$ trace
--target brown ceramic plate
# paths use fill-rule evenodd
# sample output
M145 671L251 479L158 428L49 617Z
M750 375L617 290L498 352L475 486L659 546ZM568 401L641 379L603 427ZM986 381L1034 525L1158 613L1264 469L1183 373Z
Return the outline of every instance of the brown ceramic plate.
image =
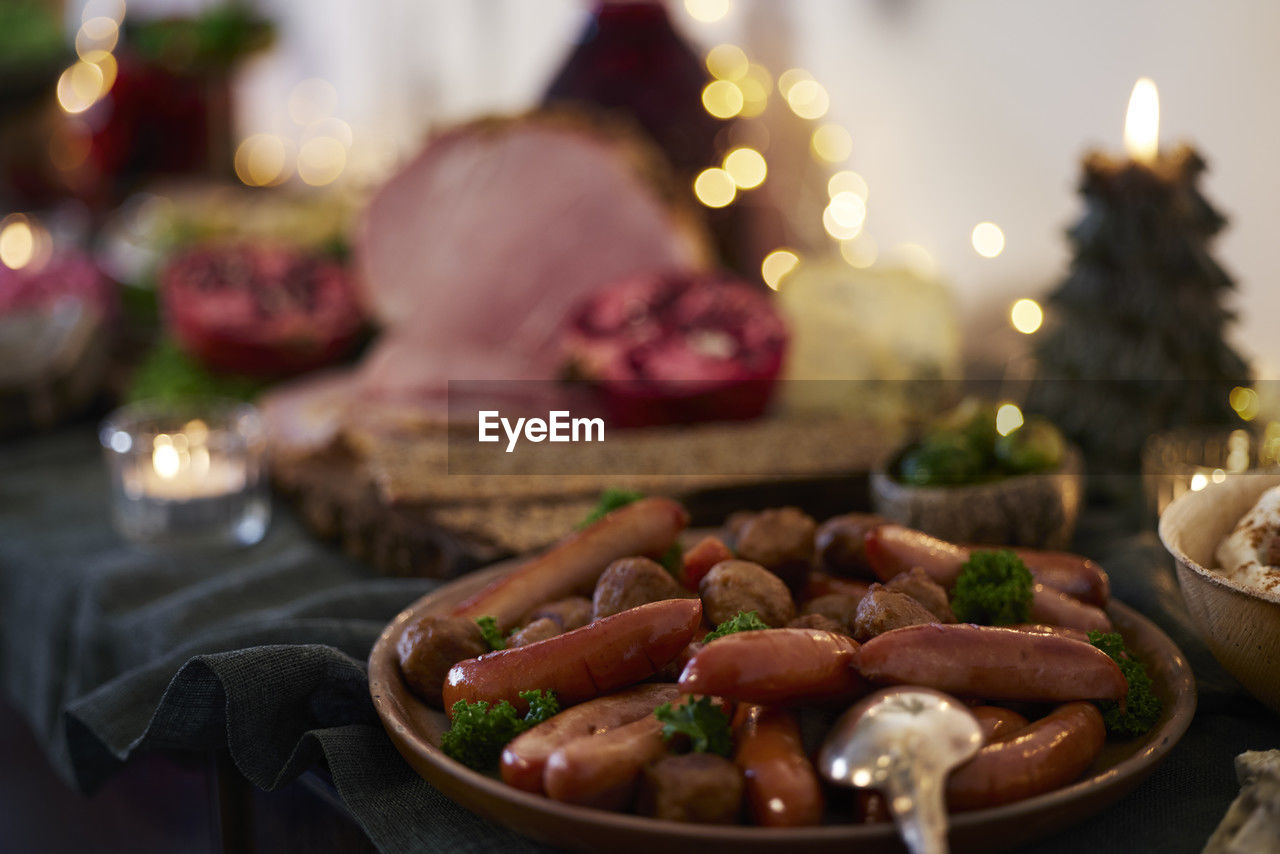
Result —
M567 805L508 787L498 779L477 773L447 757L438 746L446 717L413 697L400 675L394 648L405 625L421 615L445 612L495 578L510 572L518 563L509 561L464 577L415 602L388 625L372 649L369 666L371 696L384 725L399 752L427 781L459 804L488 819L539 840L570 850L676 854L720 849L741 852L862 852L866 854L903 850L891 825L829 825L796 829L691 825ZM1107 745L1088 775L1074 785L1003 807L959 814L952 819L951 844L957 852L1002 850L1048 835L1102 810L1130 791L1153 770L1184 733L1196 708L1195 684L1187 661L1170 639L1149 621L1121 603L1112 602L1108 612L1132 649L1145 661L1166 710L1155 728L1144 739Z

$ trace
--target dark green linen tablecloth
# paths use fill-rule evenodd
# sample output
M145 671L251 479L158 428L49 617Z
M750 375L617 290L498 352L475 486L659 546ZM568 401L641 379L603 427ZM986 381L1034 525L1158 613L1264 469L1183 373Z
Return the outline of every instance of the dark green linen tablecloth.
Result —
M537 851L541 847L476 817L435 792L402 761L383 732L368 696L364 661L386 621L435 584L424 580L382 580L311 538L288 515L279 513L265 542L241 552L181 557L144 551L123 543L109 527L105 478L92 430L82 429L0 447L0 682L9 701L23 712L47 750L50 761L69 784L89 793L137 751L226 749L247 780L264 789L277 788L323 760L346 806L380 849L391 852ZM1025 851L1198 851L1237 791L1231 759L1242 750L1280 747L1280 720L1243 694L1195 639L1180 601L1170 561L1152 535L1120 536L1096 513L1081 532L1087 546L1111 571L1116 595L1156 620L1188 654L1200 682L1200 709L1190 731L1153 776L1128 798L1096 817Z

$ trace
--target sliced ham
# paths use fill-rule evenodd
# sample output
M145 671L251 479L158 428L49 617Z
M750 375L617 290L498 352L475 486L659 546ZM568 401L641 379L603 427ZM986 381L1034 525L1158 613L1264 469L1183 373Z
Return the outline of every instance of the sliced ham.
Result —
M568 314L588 293L621 278L652 271L700 268L708 258L703 237L658 191L662 179L627 140L560 116L474 122L436 137L373 197L361 222L354 248L362 279L362 301L385 328L361 365L352 371L302 381L273 392L263 401L272 438L278 450L306 450L329 442L351 418L382 404L442 409L450 380L544 380L556 377L563 357L558 336Z

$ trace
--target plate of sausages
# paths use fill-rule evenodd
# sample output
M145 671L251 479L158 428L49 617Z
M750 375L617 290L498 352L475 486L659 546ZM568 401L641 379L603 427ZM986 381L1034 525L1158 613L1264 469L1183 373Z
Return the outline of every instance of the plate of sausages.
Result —
M745 851L901 851L884 797L873 789L844 789L822 782L811 761L828 728L864 695L888 685L918 686L952 695L971 712L983 730L984 746L946 781L952 850L998 851L1053 833L1114 803L1149 774L1186 731L1195 709L1195 684L1185 657L1165 634L1136 611L1110 598L1106 572L1080 555L948 543L870 515L850 513L819 523L793 507L733 515L720 530L691 532L684 507L665 498L640 498L604 514L533 558L507 561L463 577L412 604L389 624L370 653L369 674L374 705L399 753L433 786L471 811L541 841L580 851L702 851L714 844Z

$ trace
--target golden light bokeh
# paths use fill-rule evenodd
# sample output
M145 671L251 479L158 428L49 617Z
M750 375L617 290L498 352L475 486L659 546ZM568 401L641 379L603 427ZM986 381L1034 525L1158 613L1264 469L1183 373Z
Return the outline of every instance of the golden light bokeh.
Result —
M861 230L866 216L866 204L860 197L850 192L841 192L832 197L823 214L823 225L829 236L839 240L846 240L857 236Z
M851 266L858 269L870 268L876 261L878 256L878 248L874 240L865 233L860 233L857 237L841 242L840 250L843 258Z
M996 430L1002 436L1007 436L1022 426L1024 422L1024 417L1019 407L1012 403L1004 403L998 407L996 414Z
M702 103L707 112L716 118L727 119L734 117L742 110L744 103L744 96L742 91L735 83L725 80L717 80L710 83L702 90Z
M828 182L827 188L829 197L833 197L842 192L849 192L858 196L866 202L869 196L869 189L864 178L856 172L844 170L832 175Z
M811 150L820 159L830 163L842 163L852 155L853 143L851 135L844 127L834 124L824 124L815 129L811 137Z
M767 177L767 164L762 154L749 146L732 149L725 157L723 163L723 168L729 175L739 189L752 189L761 185Z
M1003 231L995 223L987 221L976 224L971 233L971 243L974 249L980 256L990 259L999 256L1005 248L1005 237Z
M290 118L297 125L306 127L332 116L337 106L338 92L332 84L320 78L308 78L297 83L290 92L287 101L287 111Z
M339 177L346 165L346 148L340 140L327 136L317 136L305 142L299 150L297 161L297 172L303 182L313 186L322 186L333 182Z
M289 152L283 139L271 134L260 133L249 136L241 142L234 155L234 167L237 175L242 182L252 187L274 186L284 181L289 175Z
M801 79L786 89L785 96L788 105L795 114L801 118L815 120L823 117L829 109L830 101L829 96L825 88L814 79Z
M75 35L75 50L82 59L92 59L93 55L102 52L109 53L115 49L119 38L119 22L108 16L97 16L85 20Z
M0 221L0 262L10 269L19 270L30 264L35 253L35 235L27 218L20 214L14 214Z
M118 24L123 21L126 11L126 5L125 0L87 0L81 12L81 20L83 24L95 18L102 17L110 19Z
M777 290L783 279L795 269L799 262L799 258L796 253L788 249L778 249L769 253L763 260L761 266L761 273L764 281L772 290Z
M733 179L726 170L719 168L709 168L701 172L694 181L694 194L702 204L711 208L722 208L733 202L737 191L737 187Z
M937 273L937 263L931 254L921 245L914 243L903 243L893 247L890 253L895 263L919 277L927 279L933 278Z
M764 66L757 64L749 64L746 74L736 82L742 93L744 101L740 114L743 118L751 118L761 115L767 107L773 84L772 76Z
M684 5L689 15L696 20L705 23L713 23L721 20L727 16L731 8L731 0L685 0Z
M1043 323L1044 316L1043 311L1038 302L1029 298L1020 298L1013 303L1010 310L1010 321L1012 325L1018 332L1029 335L1039 330Z
M705 62L708 71L717 79L732 81L737 81L746 76L749 66L749 60L742 48L736 45L726 43L718 45L710 49L706 55Z
M1258 416L1260 409L1260 401L1257 392L1252 388L1236 386L1232 389L1229 396L1229 403L1232 408L1242 420L1251 421Z
M106 90L103 69L96 64L80 60L64 71L57 82L56 93L59 104L66 113L75 114L83 112L93 105Z
M812 75L806 70L799 68L790 68L780 74L777 83L779 92L782 94L784 98L788 98L791 90L796 84L802 81L809 81L813 80Z

